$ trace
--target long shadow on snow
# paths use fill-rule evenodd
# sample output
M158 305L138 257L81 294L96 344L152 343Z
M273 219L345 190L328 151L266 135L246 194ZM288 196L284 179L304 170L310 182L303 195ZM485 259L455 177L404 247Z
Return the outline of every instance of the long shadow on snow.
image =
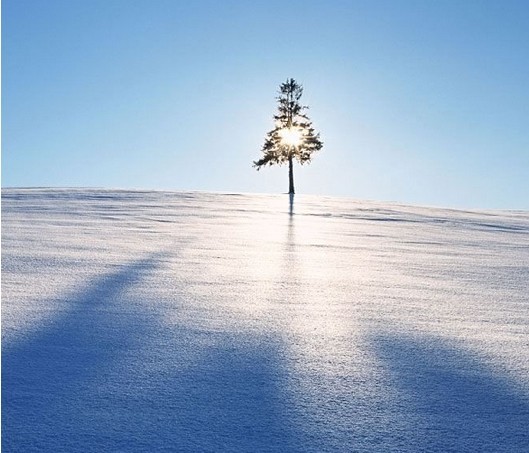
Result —
M74 294L68 300L68 309L47 327L34 335L13 345L4 345L2 353L2 446L5 451L51 451L55 441L60 445L64 440L60 437L66 433L61 423L74 423L75 418L83 409L78 396L84 391L89 391L101 372L137 342L149 324L144 320L140 323L130 321L138 318L132 315L137 308L123 306L121 296L126 289L137 283L156 266L158 254L120 266L116 272L107 274L88 285L84 290ZM67 430L69 435L76 430L71 425Z
M157 267L158 262L156 256L123 265L117 272L105 275L71 298L68 310L44 330L23 342L5 347L2 356L3 379L2 384L2 447L5 452L34 451L54 452L246 451L303 451L289 423L289 409L281 383L282 369L278 361L278 344L274 341L263 341L249 335L231 335L177 325L174 332L163 328L158 321L159 313L149 314L130 291L125 298L124 291L141 282L145 275Z
M421 337L413 338L387 335L374 338L374 344L379 356L389 367L392 381L400 396L397 411L401 416L410 418L413 429L409 434L404 451L461 452L529 452L529 400L510 383L469 353L465 353L432 337Z
M291 424L290 406L283 385L284 370L278 363L277 345L275 341L262 341L246 334L229 335L225 333L213 335L215 344L207 346L190 365L180 367L179 361L193 348L187 341L193 341L194 332L181 332L180 339L172 345L176 350L165 355L168 362L172 359L174 363L164 379L152 381L152 387L139 396L141 409L134 417L134 435L126 436L130 420L121 419L121 426L111 443L117 445L127 445L128 452L157 451L186 451L206 452L229 451L239 452L282 451L306 451Z

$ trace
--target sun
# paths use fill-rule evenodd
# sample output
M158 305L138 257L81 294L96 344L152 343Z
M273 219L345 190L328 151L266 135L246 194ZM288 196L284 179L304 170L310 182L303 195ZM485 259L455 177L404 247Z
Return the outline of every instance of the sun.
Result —
M302 130L298 127L287 127L279 130L279 136L280 134L282 144L289 146L297 147L301 144L303 137Z

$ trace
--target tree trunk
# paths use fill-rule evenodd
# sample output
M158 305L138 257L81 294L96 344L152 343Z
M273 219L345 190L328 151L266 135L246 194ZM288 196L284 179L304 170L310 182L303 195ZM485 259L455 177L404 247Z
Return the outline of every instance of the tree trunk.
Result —
M289 194L294 194L295 192L294 187L293 168L293 159L292 154L289 158Z

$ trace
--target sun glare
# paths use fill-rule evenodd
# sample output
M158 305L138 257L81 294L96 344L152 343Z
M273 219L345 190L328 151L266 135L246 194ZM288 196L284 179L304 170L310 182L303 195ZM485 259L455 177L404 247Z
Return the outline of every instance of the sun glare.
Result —
M281 141L284 145L293 146L299 146L302 140L302 132L300 128L296 127L287 128L280 129L279 133L281 137Z

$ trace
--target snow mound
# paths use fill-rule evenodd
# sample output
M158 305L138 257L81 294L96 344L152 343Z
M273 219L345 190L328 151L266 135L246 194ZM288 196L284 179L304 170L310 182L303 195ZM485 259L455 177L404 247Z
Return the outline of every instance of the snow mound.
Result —
M529 212L520 211L466 211L297 195L291 206L288 196L77 189L3 189L2 200L2 451L99 452L208 451L529 452Z

